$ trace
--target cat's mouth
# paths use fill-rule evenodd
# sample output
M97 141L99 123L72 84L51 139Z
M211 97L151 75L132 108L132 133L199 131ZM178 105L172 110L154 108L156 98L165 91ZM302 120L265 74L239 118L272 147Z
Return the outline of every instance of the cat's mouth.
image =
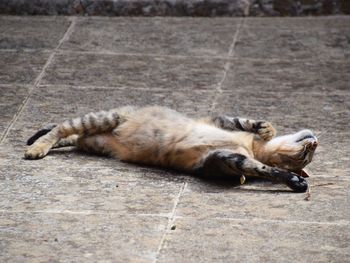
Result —
M307 161L311 161L312 160L308 160L312 158L312 156L316 149L318 145L318 142L316 138L315 137L308 139L304 142L303 143L303 149L301 153L300 154L299 159L304 160L305 164Z
M318 145L318 141L316 137L312 136L308 136L308 137L298 141L298 145L297 147L298 151L296 153L293 157L295 159L301 162L306 165L306 164L310 162L316 149Z
M305 178L306 178L310 177L308 173L307 173L305 169L301 169L298 173L297 171L297 174Z

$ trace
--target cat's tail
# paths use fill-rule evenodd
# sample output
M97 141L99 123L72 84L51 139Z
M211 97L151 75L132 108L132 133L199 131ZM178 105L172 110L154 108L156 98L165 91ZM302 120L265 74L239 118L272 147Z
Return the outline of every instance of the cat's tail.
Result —
M27 140L27 145L31 145L38 139L48 133L54 128L58 125L56 124L48 124L43 127L43 128L38 131L32 136Z
M48 133L54 128L58 125L56 124L48 124L43 127L43 128L39 130L32 136L28 139L26 144L28 145L28 146L33 144L41 137ZM52 148L59 148L63 147L76 146L76 144L78 136L73 135L66 138L62 139L55 144Z

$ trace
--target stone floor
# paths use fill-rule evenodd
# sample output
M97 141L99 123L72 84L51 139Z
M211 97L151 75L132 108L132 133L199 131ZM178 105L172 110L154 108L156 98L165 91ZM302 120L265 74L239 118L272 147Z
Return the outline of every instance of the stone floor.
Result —
M0 262L349 262L350 252L350 150L350 17L288 18L147 18L18 17L0 16ZM42 160L28 161L23 159L25 140L44 123L55 122L92 111L111 108L127 104L158 104L172 107L193 116L223 113L273 121L281 134L304 128L313 129L321 141L314 161L309 167L312 194L310 202L304 200L305 195L292 193L284 186L267 182L250 182L240 187L229 181L205 181L168 171L132 165L107 158L81 154L71 149L55 151Z

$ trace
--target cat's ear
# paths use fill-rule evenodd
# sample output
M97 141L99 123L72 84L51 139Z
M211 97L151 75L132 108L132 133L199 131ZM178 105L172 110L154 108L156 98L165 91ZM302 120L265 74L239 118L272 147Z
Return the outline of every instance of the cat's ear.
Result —
M310 177L308 173L303 169L301 169L297 174L305 178L306 178Z

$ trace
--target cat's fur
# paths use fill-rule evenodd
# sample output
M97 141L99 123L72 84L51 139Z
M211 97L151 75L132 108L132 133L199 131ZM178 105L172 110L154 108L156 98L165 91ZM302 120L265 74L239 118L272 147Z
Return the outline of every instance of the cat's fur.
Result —
M68 120L58 125L37 132L27 143L31 144L25 152L25 159L36 159L44 157L51 148L76 145L78 148L86 151L112 155L124 161L172 168L198 175L211 176L242 176L240 175L259 177L286 184L296 192L303 192L307 190L307 181L296 174L311 161L318 141L311 131L303 130L298 133L274 138L276 131L269 122L250 120L225 116L210 117L198 120L189 118L173 110L163 107L153 106L140 108L134 107L123 107L111 110L88 114L80 118Z

